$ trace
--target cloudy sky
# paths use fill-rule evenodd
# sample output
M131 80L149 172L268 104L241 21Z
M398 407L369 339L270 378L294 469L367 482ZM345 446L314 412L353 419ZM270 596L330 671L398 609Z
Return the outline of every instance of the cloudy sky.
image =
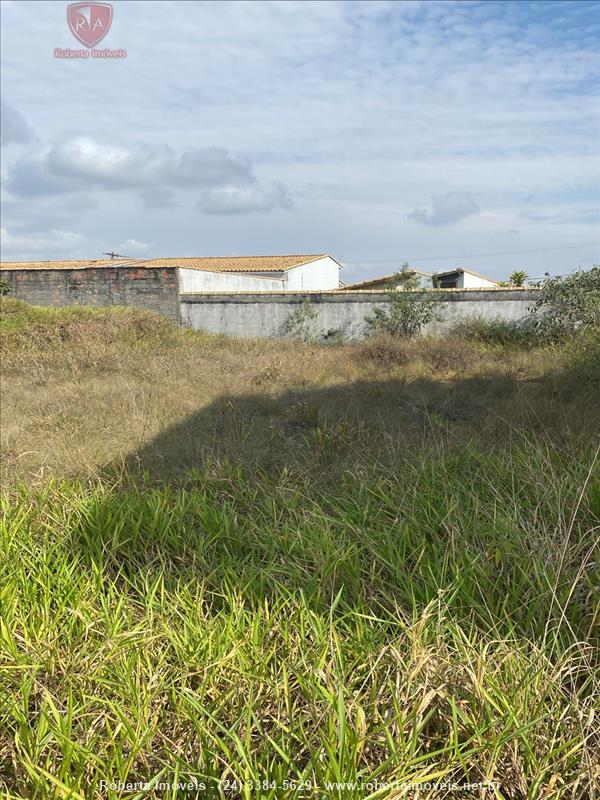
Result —
M82 48L68 28L65 2L2 1L2 256L4 260L94 257L114 247L130 257L329 252L345 264L345 280L392 272L404 261L431 270L464 265L500 278L519 267L534 275L563 272L600 261L599 66L600 4L575 0L548 2L259 2L114 2L113 24L99 48L126 49L127 59L57 60L54 48Z

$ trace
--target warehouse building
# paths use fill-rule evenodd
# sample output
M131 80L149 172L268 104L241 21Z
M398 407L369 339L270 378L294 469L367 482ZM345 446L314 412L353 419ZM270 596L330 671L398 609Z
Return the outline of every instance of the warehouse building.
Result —
M160 312L174 321L179 321L180 296L191 293L290 292L329 290L338 289L340 264L327 254L298 255L188 258L121 259L65 261L3 262L0 266L2 280L8 284L11 295L36 305L63 306L78 304L95 306L130 305Z

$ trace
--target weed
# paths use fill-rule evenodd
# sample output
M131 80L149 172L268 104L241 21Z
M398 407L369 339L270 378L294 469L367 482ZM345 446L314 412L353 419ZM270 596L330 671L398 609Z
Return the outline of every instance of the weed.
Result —
M570 798L592 791L599 740L593 710L598 684L598 544L593 513L599 491L593 453L580 451L579 462L526 443L493 456L469 448L443 456L411 456L396 476L374 468L360 477L347 473L333 490L285 474L250 476L225 464L196 473L192 489L117 490L102 484L57 481L36 492L20 486L4 504L1 525L3 698L0 722L4 785L22 796L51 797L58 781L71 796L118 798L119 791L102 791L102 782L186 778L207 782L206 796L216 797L224 772L247 780L265 778L282 788L286 779L319 787L319 796L360 799L366 782L420 781L433 774L448 780L497 783L500 797L526 796L527 787L549 788L556 773L562 776L555 797ZM328 452L353 441L351 430L322 426L315 431L314 445ZM296 797L298 792L277 788L262 797ZM356 788L335 789L332 784L356 780ZM166 797L186 796L171 789Z
M551 278L544 281L540 288L537 300L532 309L539 336L547 341L563 341L579 331L600 331L600 266L595 266L590 270L577 270L568 275Z
M453 330L454 335L460 338L493 346L527 348L531 348L539 343L539 337L532 321L509 321L501 319L490 319L478 317L474 317L462 321L456 324Z
M439 319L436 296L414 290L409 278L402 289L395 289L387 293L388 301L385 307L379 307L375 309L372 315L365 318L367 329L372 334L386 334L392 336L404 338L411 338L417 335L425 325Z
M318 317L318 313L309 300L305 299L299 304L297 308L290 313L283 326L282 331L283 335L290 338L305 342L309 342L316 341L319 337L315 327L315 322Z
M276 361L271 361L259 370L255 377L255 382L258 387L263 387L275 383L281 379L282 372L281 371L281 367Z

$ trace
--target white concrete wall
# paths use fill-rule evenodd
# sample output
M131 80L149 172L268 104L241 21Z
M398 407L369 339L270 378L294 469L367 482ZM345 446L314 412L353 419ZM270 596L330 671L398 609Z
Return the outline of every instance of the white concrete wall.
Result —
M287 270L286 275L286 289L289 291L297 291L320 290L337 289L339 286L339 273L340 267L331 257L327 256L294 268Z
M283 291L286 287L283 279L271 279L235 273L212 272L194 269L179 268L179 293L198 292L238 292L243 291L262 292Z
M494 282L480 277L464 271L459 278L457 288L492 288L498 285Z
M308 299L318 316L311 324L311 333L317 338L333 330L338 330L345 339L354 340L362 338L368 330L364 318L372 315L375 308L385 306L389 301L385 292L348 292L258 294L254 293L235 295L194 296L188 295L181 298L180 309L181 324L194 329L240 337L252 337L276 339L283 337L285 325L291 315ZM425 329L424 333L443 334L461 320L474 317L515 321L526 319L535 297L535 292L529 291L495 289L478 291L474 290L461 292L456 290L439 291L439 309L441 321L432 323Z
M195 269L179 268L179 285L181 293L198 292L256 292L324 290L337 289L339 285L339 265L328 256L285 271L273 273L263 272L247 273L213 272Z
M237 274L242 274L246 276L250 276L261 277L272 279L284 280L286 274L285 270L276 271L272 270L266 271L245 271L242 273L234 273Z

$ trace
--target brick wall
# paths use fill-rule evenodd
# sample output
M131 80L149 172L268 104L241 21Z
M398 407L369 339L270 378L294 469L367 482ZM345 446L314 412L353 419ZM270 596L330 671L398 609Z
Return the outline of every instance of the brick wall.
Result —
M1 270L0 277L9 283L12 296L36 305L49 306L87 305L94 306L129 305L158 312L175 322L179 321L178 284L177 269L171 268L106 267L73 270L63 269Z

